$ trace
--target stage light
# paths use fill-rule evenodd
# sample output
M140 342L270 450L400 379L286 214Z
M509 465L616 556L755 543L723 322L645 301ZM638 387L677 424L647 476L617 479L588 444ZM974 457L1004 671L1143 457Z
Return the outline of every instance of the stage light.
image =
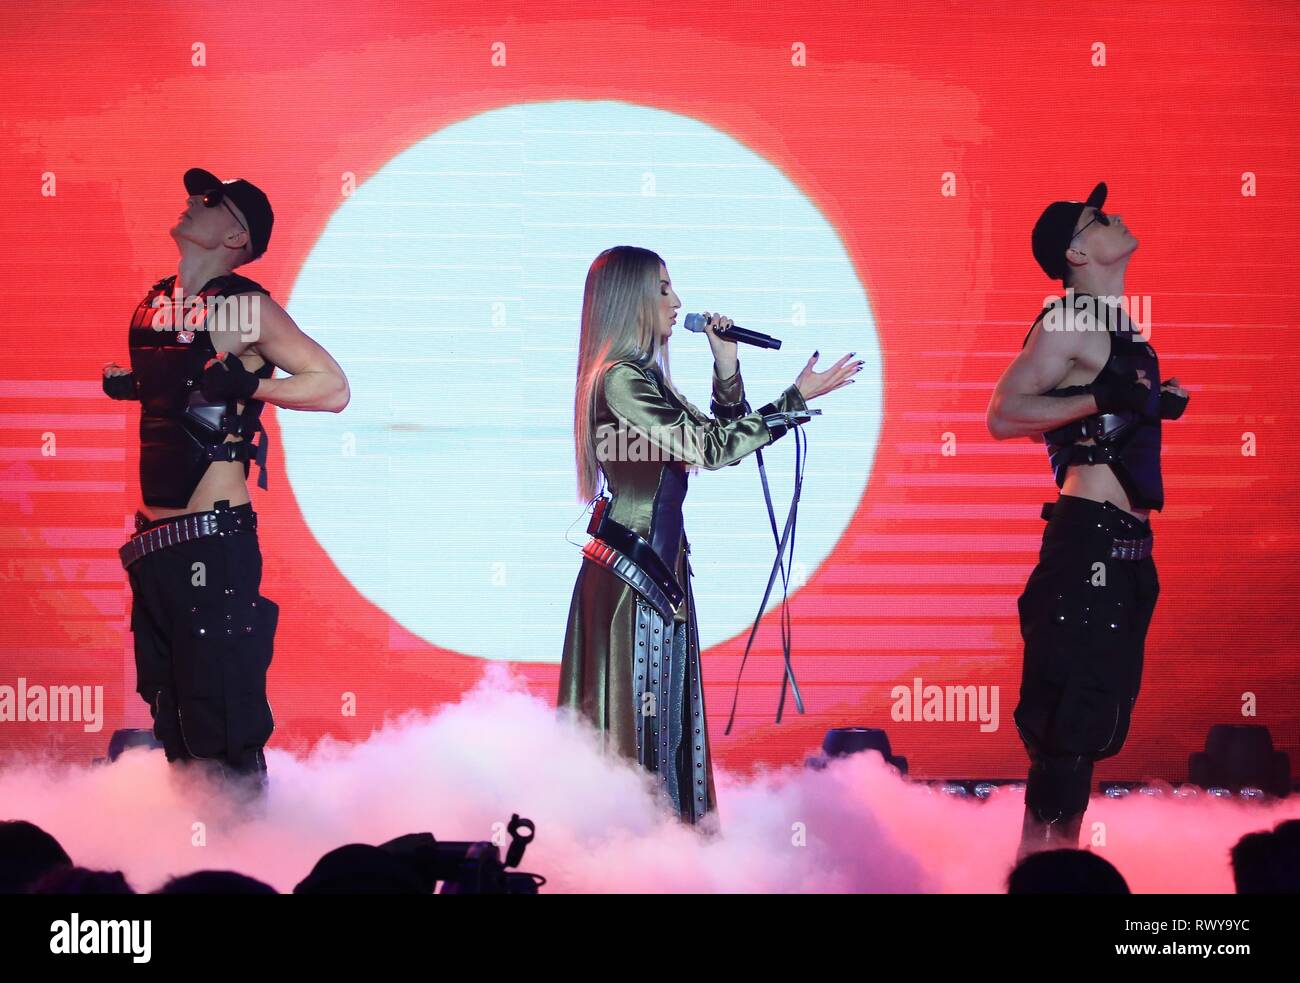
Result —
M162 750L164 745L155 738L152 730L136 728L124 728L114 731L110 738L106 757L99 757L92 759L92 764L99 765L113 762L126 750L133 747L143 747Z
M928 794L940 794L958 798L972 798L982 802L991 798L1000 791L1024 791L1025 786L1022 781L995 779L914 779L913 783L919 788L924 788Z
M846 727L829 729L824 739L821 753L805 760L806 767L821 770L834 758L840 758L867 751L877 751L885 761L905 776L909 770L906 757L893 754L888 736L883 729L860 727Z
M322 855L308 875L292 889L295 895L325 895L367 893L433 893L440 883L442 894L536 894L546 880L542 875L509 870L521 862L525 850L536 834L533 822L514 813L505 830L512 836L504 860L497 845L488 841L439 841L429 832L407 834L377 845L350 843Z
M1203 787L1215 786L1233 790L1256 788L1272 796L1285 797L1290 793L1291 779L1289 755L1275 749L1268 728L1262 725L1222 724L1210 728L1203 751L1190 754L1188 762L1188 781Z
M1099 789L1102 795L1114 799L1123 799L1135 794L1150 798L1162 798L1168 795L1176 794L1170 784L1158 779L1150 779L1146 781L1111 781L1099 783Z

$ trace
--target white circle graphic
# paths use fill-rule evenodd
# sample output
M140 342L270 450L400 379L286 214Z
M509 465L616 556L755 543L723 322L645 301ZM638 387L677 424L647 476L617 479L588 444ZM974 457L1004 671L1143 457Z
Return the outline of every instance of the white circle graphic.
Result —
M572 427L576 349L585 274L596 254L614 244L644 245L664 257L685 312L722 311L739 325L783 338L781 351L739 350L747 397L756 408L790 385L815 347L821 369L847 351L866 361L856 383L814 402L825 414L806 426L810 452L799 512L792 594L837 544L862 495L874 460L881 409L881 359L870 306L837 232L782 171L729 136L694 118L617 101L556 101L505 106L450 125L402 152L342 202L303 265L287 307L297 322L331 352L349 377L353 400L342 414L279 411L288 477L313 535L356 589L416 636L440 647L487 659L558 662L585 529L576 495ZM703 646L746 631L757 611L776 550L754 457L735 466L691 475L685 515ZM711 359L705 338L685 332L680 316L669 348L674 381L697 407L709 405ZM795 442L789 434L764 452L780 528L791 496ZM781 599L779 577L768 609Z

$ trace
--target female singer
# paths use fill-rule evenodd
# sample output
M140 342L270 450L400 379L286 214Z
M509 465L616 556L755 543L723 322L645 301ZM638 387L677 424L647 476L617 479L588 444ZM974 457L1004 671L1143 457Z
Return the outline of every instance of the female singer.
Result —
M648 249L619 245L601 253L590 266L585 285L576 383L574 431L579 498L591 503L603 488L609 495L596 501L567 623L557 704L580 711L602 734L606 747L653 771L679 819L693 825L717 809L699 660L699 643L682 510L689 469L715 470L736 463L780 437L798 421L773 415L806 410L807 401L850 383L863 364L847 354L825 372L814 372L817 352L777 401L748 413L735 343L717 335L733 322L719 315L708 315L707 338L714 355L712 418L684 399L671 382L667 345L680 303L662 258ZM707 828L717 830L715 814Z

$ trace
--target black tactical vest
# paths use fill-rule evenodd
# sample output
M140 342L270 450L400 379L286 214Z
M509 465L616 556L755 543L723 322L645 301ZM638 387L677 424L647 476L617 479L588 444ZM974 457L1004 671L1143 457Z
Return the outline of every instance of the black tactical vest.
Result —
M198 388L205 363L216 355L208 324L189 325L185 312L171 303L175 275L156 282L138 307L131 321L129 336L131 364L141 405L139 474L143 499L147 505L183 509L213 460L243 460L246 478L252 457L259 463L259 487L266 489L267 434L259 419L263 404L262 400L246 399L243 413L237 412L238 400L210 404ZM235 273L209 280L197 297L203 299L252 292L270 295L262 286ZM260 378L269 378L275 369L268 361L254 373ZM244 441L225 443L227 434L242 436ZM171 323L155 328L167 316ZM260 434L259 443L253 444L253 436Z
M1063 486L1069 466L1076 463L1108 464L1125 490L1133 508L1161 511L1164 499L1160 462L1161 442L1160 381L1158 358L1154 349L1135 329L1123 309L1112 308L1111 320L1120 322L1097 328L1106 331L1110 341L1110 355L1097 378L1108 372L1131 378L1141 368L1152 384L1146 404L1141 411L1122 410L1110 413L1098 413L1073 421L1043 434L1057 486ZM1053 308L1050 304L1039 316L1035 323ZM1095 445L1083 445L1078 442L1091 438ZM1090 295L1075 294L1077 308L1079 298ZM1099 302L1097 307L1105 312L1105 305Z

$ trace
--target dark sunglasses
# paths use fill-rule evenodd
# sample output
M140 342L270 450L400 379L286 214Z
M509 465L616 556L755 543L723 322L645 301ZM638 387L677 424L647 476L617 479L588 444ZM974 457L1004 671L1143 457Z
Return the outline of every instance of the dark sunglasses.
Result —
M202 201L205 207L209 208L213 208L220 204L225 206L226 208L245 232L249 232L249 230L230 206L226 199L224 190L216 188L202 194Z
M1110 217L1105 214L1101 209L1097 209L1092 219L1076 232L1072 235L1071 240L1079 235L1094 222L1098 222L1104 226L1109 226L1110 222Z

